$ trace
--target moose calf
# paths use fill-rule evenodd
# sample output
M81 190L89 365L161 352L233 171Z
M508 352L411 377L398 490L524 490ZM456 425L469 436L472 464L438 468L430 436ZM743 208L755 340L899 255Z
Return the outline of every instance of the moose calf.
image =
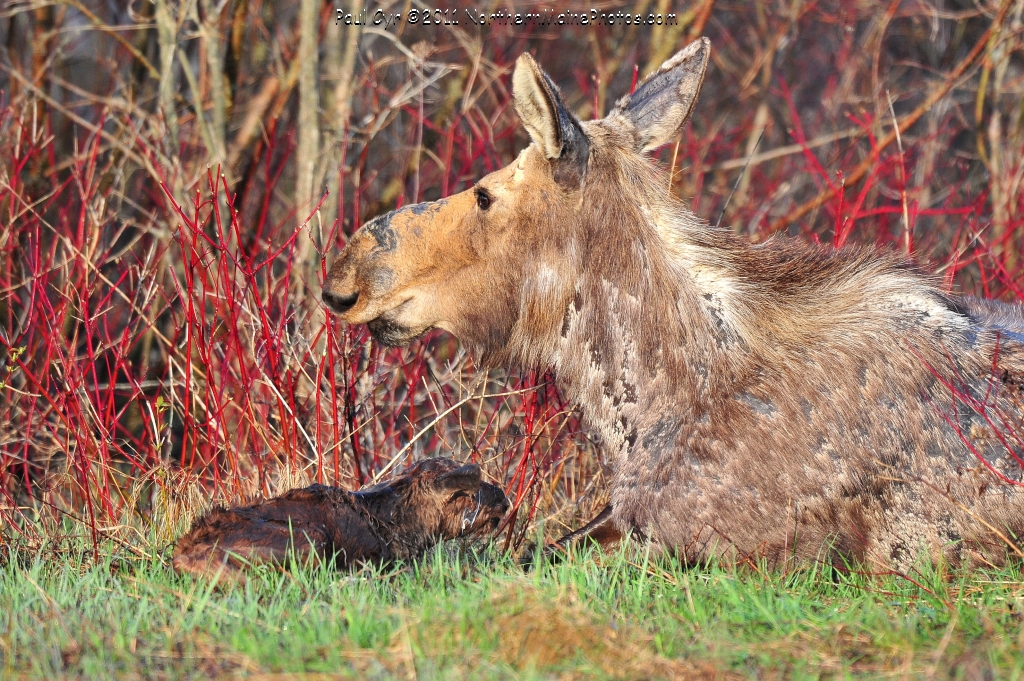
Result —
M906 570L923 553L958 564L998 564L1021 549L1024 526L1024 319L1021 307L952 294L906 261L868 248L828 248L777 237L755 246L704 221L672 194L648 153L675 140L694 107L708 63L710 42L702 38L680 51L600 120L581 121L566 109L556 87L528 54L520 56L512 77L513 103L533 143L512 163L457 195L376 217L352 237L329 271L322 298L348 323L365 323L378 342L404 344L435 327L457 336L483 365L553 369L560 387L599 435L616 469L610 486L611 504L588 534L610 540L620 531L638 533L689 561L763 559L771 563L818 560Z
M244 583L243 564L257 562L282 563L291 556L300 561L313 553L343 569L369 562L380 564L417 557L438 542L496 528L510 505L501 489L481 480L481 468L473 463L461 466L450 459L436 458L415 463L401 476L356 492L320 485L291 490L280 496L249 506L215 510L201 519L178 541L173 558L174 569Z

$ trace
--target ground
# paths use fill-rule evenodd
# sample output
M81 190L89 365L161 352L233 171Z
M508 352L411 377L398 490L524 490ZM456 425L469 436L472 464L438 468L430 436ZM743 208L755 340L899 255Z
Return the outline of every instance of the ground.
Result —
M751 568L687 568L668 558L652 558L643 546L629 545L608 556L590 551L528 573L493 547L449 544L416 564L345 574L320 565L299 566L287 571L257 569L245 586L222 589L205 580L174 574L165 554L125 558L115 546L95 561L85 542L77 550L73 541L48 555L31 557L11 550L0 572L0 658L5 678L491 679L662 678L1018 678L1024 668L1023 587L1018 569L955 575L931 566L906 576L851 574L812 570L779 574Z

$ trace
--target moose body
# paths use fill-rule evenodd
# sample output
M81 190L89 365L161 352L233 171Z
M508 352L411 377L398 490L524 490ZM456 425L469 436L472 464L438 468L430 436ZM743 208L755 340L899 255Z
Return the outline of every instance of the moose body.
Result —
M493 530L508 509L508 500L498 487L481 481L481 469L475 465L460 466L450 459L431 459L412 465L401 477L355 492L322 485L290 490L278 497L244 507L216 509L201 519L177 542L172 563L177 570L235 581L244 581L243 564L256 562L283 563L290 557L301 559L314 554L344 570L367 562L381 564L417 557L439 541L464 536L488 528Z
M553 368L561 389L581 410L615 464L608 518L622 532L638 533L689 560L765 558L770 562L823 560L907 569L922 552L958 564L1001 564L1024 532L1024 313L1022 307L948 294L929 277L895 256L861 248L832 249L776 238L754 246L707 224L664 189L664 179L644 154L672 140L690 115L702 82L711 46L702 38L674 56L602 120L581 122L566 110L554 85L527 54L520 57L513 78L515 106L533 142L512 164L485 177L473 188L438 202L407 207L371 221L355 234L328 274L323 300L347 322L367 323L375 338L390 345L406 343L433 327L453 332L485 365Z

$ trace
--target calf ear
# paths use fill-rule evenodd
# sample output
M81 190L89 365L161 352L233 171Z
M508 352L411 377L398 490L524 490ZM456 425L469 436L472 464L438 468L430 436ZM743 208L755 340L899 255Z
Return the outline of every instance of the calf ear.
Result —
M562 184L578 186L585 172L589 156L589 142L577 118L565 108L557 88L529 54L523 53L517 60L513 76L513 92L515 108L533 141L544 156L552 162L555 180Z
M447 492L464 491L470 493L475 493L481 485L482 477L480 466L475 464L467 464L456 469L440 475L435 479L434 488Z
M647 77L633 93L620 99L607 119L631 126L635 132L637 151L647 152L663 145L675 138L691 114L703 83L710 52L710 42L705 36L689 45L668 60L653 74Z

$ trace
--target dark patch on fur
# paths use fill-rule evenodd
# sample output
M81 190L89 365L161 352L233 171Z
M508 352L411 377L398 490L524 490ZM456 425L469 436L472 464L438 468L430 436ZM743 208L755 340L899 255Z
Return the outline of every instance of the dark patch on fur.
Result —
M799 402L801 410L803 414L806 419L810 419L813 411L813 406L810 401L805 398L801 398Z
M954 314L969 318L972 317L970 310L963 298L951 295L937 294L935 295L941 305Z
M867 386L869 377L869 372L867 363L862 361L858 363L857 374L859 384L862 388Z
M395 231L390 225L394 213L378 217L363 227L368 232L375 238L377 245L382 251L390 253L396 250L398 243L398 237Z
M772 416L776 414L777 408L772 403L762 400L747 392L742 392L737 397L738 400L751 408L758 414L764 416Z
M399 347L407 344L416 337L412 330L385 317L379 317L367 323L367 326L373 338L378 342L389 347Z
M905 543L898 541L893 544L890 553L890 559L895 565L904 564L910 556L909 551Z
M623 381L623 394L621 399L621 403L631 404L635 404L638 398L636 386L627 381Z
M377 290L386 290L393 285L396 277L394 271L390 268L385 266L376 269L372 275L373 287Z
M720 348L726 348L738 342L738 339L734 331L725 321L721 314L720 303L716 297L711 294L705 294L703 297L706 302L705 308L714 323L715 331L715 338L717 343Z
M436 212L445 205L448 203L447 199L441 199L431 202L423 202L406 206L396 211L398 213L406 211L410 211L414 215L418 217L428 212Z
M674 449L676 445L676 440L681 428L681 424L677 418L669 417L662 417L654 425L643 437L641 441L643 448L649 452L655 461L660 460L665 451Z

